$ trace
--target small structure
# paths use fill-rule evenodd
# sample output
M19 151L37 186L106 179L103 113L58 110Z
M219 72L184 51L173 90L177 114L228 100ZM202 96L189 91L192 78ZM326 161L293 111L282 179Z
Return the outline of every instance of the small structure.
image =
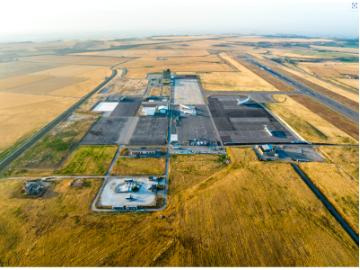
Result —
M146 149L132 149L130 150L130 154L135 155L150 155L161 154L161 149L150 149L144 148Z
M127 179L124 182L124 183L119 184L116 191L117 193L132 192L134 186L140 189L141 185L140 186L140 182L131 180L132 181L126 181Z
M155 115L155 112L156 108L154 107L143 107L141 113L142 111L142 114L147 116L151 116Z
M155 185L151 185L149 188L150 191L152 192L156 192L157 190L157 185L153 184Z
M170 142L178 142L178 134L171 134L170 138Z
M33 195L38 194L39 194L42 189L42 186L40 184L36 183L31 183L25 190L25 194Z
M157 181L158 179L158 177L154 176L149 176L148 179L150 181Z
M158 107L158 113L163 114L167 114L168 112L168 108L169 110L168 106L162 105Z
M264 152L270 152L274 151L274 148L270 145L262 145L261 147L260 145L260 150L261 148L262 152L266 153Z
M346 78L351 79L359 79L359 75L344 74L343 74Z

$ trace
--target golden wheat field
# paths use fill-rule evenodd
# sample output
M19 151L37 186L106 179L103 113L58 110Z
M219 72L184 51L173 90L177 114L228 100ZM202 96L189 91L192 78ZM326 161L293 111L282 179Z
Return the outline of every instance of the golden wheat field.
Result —
M46 63L35 63L25 62L15 61L13 62L8 62L0 63L0 80L19 76L23 75L27 75L33 73L41 71L58 67L62 66L62 64Z
M359 80L353 79L335 79L341 83L346 84L344 85L348 85L357 89L358 91L359 89Z
M81 82L64 87L47 93L53 95L65 96L74 97L81 97L85 95L95 88L105 80L105 74L109 77L112 73L109 67L100 68L82 73L78 74L73 77L81 81Z
M346 63L331 61L325 61L327 62L317 63L300 63L297 65L301 68L307 68L320 77L336 77L343 78L342 74L358 75L359 73L359 67L357 63Z
M179 56L189 57L206 56L210 54L205 50L128 50L125 55L127 57L181 57Z
M3 266L268 266L358 266L358 247L350 238L306 185L297 175L289 164L257 162L250 156L251 149L242 148L239 150L230 150L238 160L227 166L207 155L185 156L172 156L169 195L170 199L167 208L159 213L120 213L116 214L92 213L89 208L101 183L101 179L85 179L86 185L79 187L70 187L72 179L64 179L53 183L42 199L15 199L23 182L19 180L0 181L0 205L7 205L0 208L0 256ZM175 181L185 175L187 183ZM194 165L202 165L198 170L194 170ZM165 219L158 219L159 214L165 215ZM142 252L134 252L140 248Z
M0 126L2 127L0 130L0 152L1 152L10 147L18 141L26 138L38 131L72 105L79 100L76 98L70 98L39 95L33 95L13 93L4 92L0 92Z
M7 90L5 91L17 93L40 94L45 94L50 93L57 90L83 82L87 80L87 78L65 77L51 77L51 78L32 83L29 84L16 87Z
M280 103L266 103L267 107L274 113L282 118L286 122L307 141L315 143L349 144L358 144L358 141L348 135L333 125L309 110L288 96L278 95L274 95L273 97Z
M157 60L157 58L142 58L133 60L120 65L119 66L126 68L128 71L125 77L132 78L146 78L147 73L161 72L165 69L169 69L172 71L210 71L233 71L228 65L224 64L222 60L215 55L211 55L203 57L178 57L168 58L165 60Z
M345 90L333 85L333 84L326 82L325 82L307 74L302 73L286 67L283 67L285 70L290 72L307 80L325 88L333 92L343 96L351 100L359 103L359 95Z
M51 78L50 76L42 75L21 75L19 76L13 77L0 80L0 91L6 90L17 87L33 83L37 82Z
M99 66L94 66L88 65L90 66L84 65L65 65L56 68L48 69L41 71L29 74L30 75L49 76L68 77L72 77L96 70L99 70Z
M45 56L34 56L23 58L19 58L19 61L34 62L55 63L66 64L85 65L110 66L119 64L129 59L123 58L101 57L79 56L69 56L65 55L61 56L53 55L47 55Z
M212 91L279 91L277 89L249 70L244 67L240 72L213 72L209 74L199 74L201 81L202 86L205 90Z

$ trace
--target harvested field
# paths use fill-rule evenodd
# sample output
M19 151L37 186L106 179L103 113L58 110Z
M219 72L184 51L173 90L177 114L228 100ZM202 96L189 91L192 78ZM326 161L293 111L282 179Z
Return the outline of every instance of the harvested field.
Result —
M105 73L106 71L107 76L111 76L112 72L109 68L105 67L98 69L79 74L73 77L76 79L82 80L84 81L53 91L49 92L48 94L54 95L65 96L78 97L82 97L98 86L98 85L104 81Z
M358 144L358 141L354 139L347 134L312 111L288 96L274 95L273 97L280 103L267 103L266 106L273 112L280 117L286 122L301 136L306 140L310 142L317 143L346 144ZM342 126L343 129L348 127Z
M66 65L59 67L45 70L29 74L31 75L44 76L52 76L67 77L71 77L83 74L95 70L99 70L99 66L95 66L75 65ZM85 77L88 78L90 77Z
M4 92L0 92L0 139L0 160L31 136L33 135L77 101L79 100L75 98L54 97L52 96L21 94Z
M54 68L62 66L63 65L58 64L48 63L34 63L20 62L16 61L18 62L10 62L0 63L0 80L8 78L15 77L32 73L45 70Z
M160 61L155 58L141 58L127 62L119 66L126 68L129 72L125 75L129 78L146 78L147 74L150 73L162 72L163 70L168 68L172 71L206 71L210 72L215 71L234 71L220 59L214 55L211 55L203 57L179 57L167 58L166 60Z
M312 84L316 84L317 87L318 85L318 89L311 87L313 89L338 101L356 110L359 110L359 96L358 94L347 91L327 82L325 82L307 74L301 73L292 69L286 68L288 71L296 75L301 76L305 79ZM320 89L324 89L329 92L326 92L322 93ZM335 98L335 97L339 96L340 98L339 100Z
M68 55L75 56L105 56L120 57L124 57L127 52L127 50L110 50L106 51L96 51L90 52L74 53ZM119 45L121 45L120 43ZM117 44L116 46L118 46Z
M317 76L322 77L337 77L341 78L343 76L340 74L359 75L359 67L358 63L347 63L332 61L325 61L327 62L313 63L298 63L299 68L308 68L309 70L313 70L313 71Z
M326 50L342 52L346 52L355 53L359 54L359 48L354 48L338 47L322 46L310 45L310 47L315 48L321 50Z
M308 75L301 73L285 67L279 68L277 64L270 60L262 59L254 59L267 66L284 75L293 79L306 86L339 102L355 110L359 111L359 101L354 100L349 98L337 93L339 90L335 92L327 89L322 86L319 80L310 76L312 79L310 80L316 80L316 83L306 79ZM343 90L348 95L352 94L347 91ZM333 86L337 88L339 87Z
M293 99L304 106L311 111L321 117L347 134L358 141L359 139L359 125L347 118L339 114L327 107L314 100L309 97L300 95L293 95L292 98Z
M325 163L310 162L308 163L300 163L300 167L308 177L327 199L356 233L359 234L359 178L354 178L345 171L341 166L337 166L333 164ZM359 151L357 150L352 157L352 158L358 161L358 157Z
M98 118L100 116L95 116L89 115L86 120L75 121L71 122L63 122L59 124L50 132L43 137L11 164L11 167L42 168L55 167L62 161L71 150L75 147L91 126Z
M357 89L358 91L359 89L359 80L353 79L344 79L346 78L342 79L339 78L337 79L336 80L343 84L348 85Z
M153 158L149 157L147 158L119 158L117 159L112 171L111 170L111 175L161 175L165 174L166 166L166 158Z
M62 175L103 175L107 172L117 150L117 146L79 146L67 159L60 170L54 172L57 174Z
M119 64L129 60L131 59L122 58L122 57L117 58L113 57L101 57L79 56L72 56L64 55L60 56L54 55L47 55L45 56L35 56L23 58L19 58L19 61L30 62L38 62L64 64L87 65L106 66L110 66Z
M36 82L26 85L24 85L12 88L6 91L10 92L17 93L40 94L46 94L62 88L63 88L76 84L83 82L87 80L86 78L62 77L53 77L48 79L47 79Z
M128 50L125 55L127 57L178 57L182 56L185 57L206 56L210 54L205 50L140 50L136 49L134 50Z
M246 61L240 58L233 58L237 61L252 72L260 77L280 91L295 91L295 89L294 88L279 80L272 76L266 72L258 68Z
M17 200L9 198L20 186L24 181L14 180L0 182L0 207L0 221L0 255L4 266L212 266L358 266L358 247L350 238L315 196L287 164L277 163L244 162L217 168L220 163L210 161L214 156L207 155L185 156L172 157L169 196L171 200L165 211L158 213L127 213L105 214L91 213L89 206L95 197L101 183L100 179L93 180L87 179L82 187L69 187L74 179L64 179L51 186L44 195L44 200ZM194 167L194 160L207 159L195 165L200 165L199 170ZM187 184L182 189L183 181L176 181L186 177ZM44 256L44 249L53 256ZM158 219L159 214L166 216L163 220ZM138 238L131 232L135 232L143 237ZM18 253L25 254L17 258ZM133 252L139 249L143 252Z
M149 95L158 96L159 96L159 92L160 88L158 87L152 87L150 92Z
M50 76L41 76L26 75L22 75L18 76L0 80L0 91L1 91L29 84L37 82L51 78Z
M254 77L254 74L244 71L246 72L213 72L209 74L199 74L202 86L203 89L209 91L278 91L275 87L263 82L262 79Z

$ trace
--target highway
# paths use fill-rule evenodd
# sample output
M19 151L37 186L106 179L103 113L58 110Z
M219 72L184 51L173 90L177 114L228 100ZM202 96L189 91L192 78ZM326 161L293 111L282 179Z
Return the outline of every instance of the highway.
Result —
M357 123L359 123L359 113L356 111L316 91L302 84L301 84L294 80L255 61L247 57L239 57L246 61L261 69L269 74L285 83L294 88L302 94L306 95L321 103L326 106L344 116Z

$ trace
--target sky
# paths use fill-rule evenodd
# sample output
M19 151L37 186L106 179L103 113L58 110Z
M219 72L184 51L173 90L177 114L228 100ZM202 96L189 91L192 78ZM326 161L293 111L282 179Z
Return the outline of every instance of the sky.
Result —
M351 10L350 6L352 1L332 2L318 1L279 2L249 1L179 0L125 0L65 0L57 1L31 0L4 1L0 2L2 12L0 18L0 42L17 41L41 41L63 39L116 38L127 37L144 37L156 35L184 35L207 34L293 34L324 37L332 36L347 37L359 37L359 12Z

